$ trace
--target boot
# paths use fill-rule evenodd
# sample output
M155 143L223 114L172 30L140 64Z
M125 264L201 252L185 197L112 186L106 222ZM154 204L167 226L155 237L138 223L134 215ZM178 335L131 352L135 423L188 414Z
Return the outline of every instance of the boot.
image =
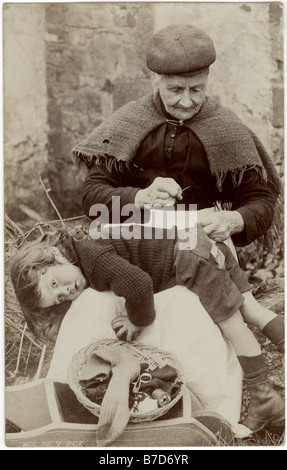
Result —
M246 383L250 394L250 400L247 418L242 423L254 432L256 432L262 429L268 424L278 427L284 426L285 418L285 411L284 402L280 394L275 391L269 381L266 374L262 374L262 375L253 379L246 379Z
M277 348L280 353L284 354L285 350L285 345L284 324L284 320L282 316L281 315L277 315L277 317L276 317L266 324L262 331L263 334L274 344L275 344Z
M280 394L275 391L269 381L263 355L261 355L252 357L240 356L238 358L243 369L248 390L250 393L250 399L248 411L248 417L241 423L248 427L251 431L256 432L264 428L268 423L278 427L280 426L284 426L285 412L284 402Z

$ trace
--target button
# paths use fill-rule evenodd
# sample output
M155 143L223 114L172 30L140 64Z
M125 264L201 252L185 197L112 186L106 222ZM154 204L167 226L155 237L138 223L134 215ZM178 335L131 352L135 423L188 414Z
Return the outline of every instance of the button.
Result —
M166 150L169 152L173 151L172 150L172 148L170 147Z
M171 134L171 138L175 138L175 134Z

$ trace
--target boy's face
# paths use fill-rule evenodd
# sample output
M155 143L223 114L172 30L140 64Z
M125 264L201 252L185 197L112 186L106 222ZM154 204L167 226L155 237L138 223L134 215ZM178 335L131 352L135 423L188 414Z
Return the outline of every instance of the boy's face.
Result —
M73 301L79 296L86 286L87 282L78 266L68 263L62 264L56 263L53 265L42 268L39 280L39 290L41 294L40 300L38 304L40 308L45 309L61 303L65 301Z

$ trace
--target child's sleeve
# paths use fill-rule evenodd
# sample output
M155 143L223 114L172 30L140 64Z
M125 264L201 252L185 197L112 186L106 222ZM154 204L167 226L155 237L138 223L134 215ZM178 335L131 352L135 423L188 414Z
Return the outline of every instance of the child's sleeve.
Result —
M111 290L117 295L126 298L126 308L129 319L134 325L142 327L151 324L155 317L153 283L151 277L141 269L121 257L115 252L110 250L102 254L96 258L93 271L90 275L90 285L97 290Z

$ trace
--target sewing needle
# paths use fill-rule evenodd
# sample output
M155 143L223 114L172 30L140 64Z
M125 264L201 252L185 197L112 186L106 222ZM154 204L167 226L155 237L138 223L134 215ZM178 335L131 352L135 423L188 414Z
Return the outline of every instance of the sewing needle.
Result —
M186 187L181 190L181 193L190 188L192 186L190 185Z

